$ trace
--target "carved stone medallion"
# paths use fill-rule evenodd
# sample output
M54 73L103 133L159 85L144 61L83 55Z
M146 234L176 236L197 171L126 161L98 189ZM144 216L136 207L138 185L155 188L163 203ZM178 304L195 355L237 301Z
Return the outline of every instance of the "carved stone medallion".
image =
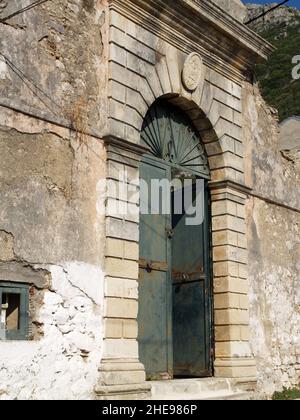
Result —
M203 69L203 63L202 59L200 55L196 53L191 53L187 58L184 65L182 76L182 80L184 85L187 90L191 91L195 91L199 85L202 77Z

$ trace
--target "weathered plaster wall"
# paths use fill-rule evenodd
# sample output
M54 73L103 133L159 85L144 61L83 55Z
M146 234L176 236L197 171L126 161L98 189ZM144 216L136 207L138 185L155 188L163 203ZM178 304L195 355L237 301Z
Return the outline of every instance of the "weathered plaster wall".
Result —
M106 87L107 47L106 36L107 38L106 23L107 17L105 0L52 0L10 19L0 26L0 102L12 106L73 122L74 125L80 125L98 132L104 127L106 115L106 95L104 95ZM31 3L24 0L10 0L0 11L0 17L3 18Z
M284 386L288 387L299 383L300 369L300 213L271 202L275 201L300 210L300 165L298 160L289 158L279 150L279 131L275 111L268 108L263 102L256 88L245 87L244 98L245 123L246 181L257 197L249 198L247 206L247 225L249 256L250 312L251 339L252 349L256 357L258 366L259 390L270 395ZM267 203L263 198L272 201Z
M102 328L104 265L104 216L102 210L102 182L105 177L105 154L102 143L89 137L87 144L82 144L66 130L36 122L36 120L3 109L1 113L0 147L1 151L0 206L0 230L1 234L0 271L1 280L24 281L34 284L39 292L43 294L40 308L36 309L33 320L41 335L39 342L0 343L0 398L91 398L98 375L98 369L102 352ZM16 126L22 129L22 133L16 130ZM5 119L6 128L2 127Z
M93 397L93 390L98 378L98 367L101 359L102 339L102 333L101 316L102 306L94 302L92 295L82 290L76 284L87 280L98 289L101 287L101 272L99 268L80 263L67 263L60 265L44 265L51 274L51 289L45 292L43 305L36 320L43 325L44 336L40 341L16 342L5 342L0 344L0 399L88 399ZM101 292L94 292L94 297L100 300Z
M105 109L106 60L104 47L106 11L104 1L75 0L63 2L54 0L0 25L0 51L9 59L0 63L0 280L23 281L30 284L37 297L31 314L32 334L35 340L24 342L0 342L0 399L93 399L93 390L98 378L103 346L103 308L105 225L103 210L103 181L106 176L106 153L102 141L80 131L92 131L98 135L103 132ZM20 1L10 1L1 11L2 17L28 3ZM23 74L18 76L10 63L16 65ZM74 130L57 125L52 121L58 121ZM42 121L43 117L52 122Z

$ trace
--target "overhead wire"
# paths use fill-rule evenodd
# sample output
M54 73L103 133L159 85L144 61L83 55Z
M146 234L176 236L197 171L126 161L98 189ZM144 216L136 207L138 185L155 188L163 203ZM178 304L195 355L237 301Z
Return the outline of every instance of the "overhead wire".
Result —
M27 77L25 73L21 70L4 54L0 51L0 55L4 60L5 62L9 67L22 81L29 89L47 108L49 110L56 115L58 115L58 111L59 109L61 112L61 107L52 99L50 95L43 90L33 81ZM55 112L49 105L45 99L45 98L58 108Z
M264 12L257 16L253 18L246 22L245 21L245 25L248 25L254 22L263 17L264 17L271 12L282 6L290 1L291 0L285 0L280 3L273 6L269 9L264 11Z
M50 0L37 0L32 3L16 11L5 17L0 19L0 23L4 23L8 20L33 8L49 1L52 1Z

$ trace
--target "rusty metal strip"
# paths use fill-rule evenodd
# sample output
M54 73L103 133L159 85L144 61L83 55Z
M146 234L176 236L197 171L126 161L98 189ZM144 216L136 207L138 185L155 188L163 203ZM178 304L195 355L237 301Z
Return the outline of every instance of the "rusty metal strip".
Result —
M142 270L143 269L150 271L155 271L168 272L169 267L168 263L164 262L159 262L149 261L141 259L139 262L139 266Z

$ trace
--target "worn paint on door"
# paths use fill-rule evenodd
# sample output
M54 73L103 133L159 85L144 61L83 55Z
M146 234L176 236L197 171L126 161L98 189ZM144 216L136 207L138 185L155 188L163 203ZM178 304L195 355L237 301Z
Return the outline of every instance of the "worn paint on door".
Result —
M161 214L151 214L151 205L152 201L151 188L148 195L149 196L141 195L141 206L143 207L145 203L143 201L147 202L148 214L141 214L140 221L140 267L139 290L140 304L139 319L139 333L140 355L141 359L145 364L148 378L156 379L172 377L172 309L171 286L169 273L170 269L170 262L169 258L170 252L169 245L166 234L167 229L171 227L171 220L167 215ZM144 160L140 169L144 179L150 187L152 179L161 180L170 177L170 168L162 163L149 160Z
M206 252L209 242L206 232L208 231L208 220L206 216L201 224L191 226L186 223L187 216L185 212L181 215L172 214L174 235L172 241L172 251L173 317L173 369L175 377L201 377L210 375L210 334L208 334L210 327L208 305L210 301L209 290L209 278L207 274L207 257ZM203 206L207 205L207 189L203 189L196 199L203 201ZM176 191L182 197L189 191Z

